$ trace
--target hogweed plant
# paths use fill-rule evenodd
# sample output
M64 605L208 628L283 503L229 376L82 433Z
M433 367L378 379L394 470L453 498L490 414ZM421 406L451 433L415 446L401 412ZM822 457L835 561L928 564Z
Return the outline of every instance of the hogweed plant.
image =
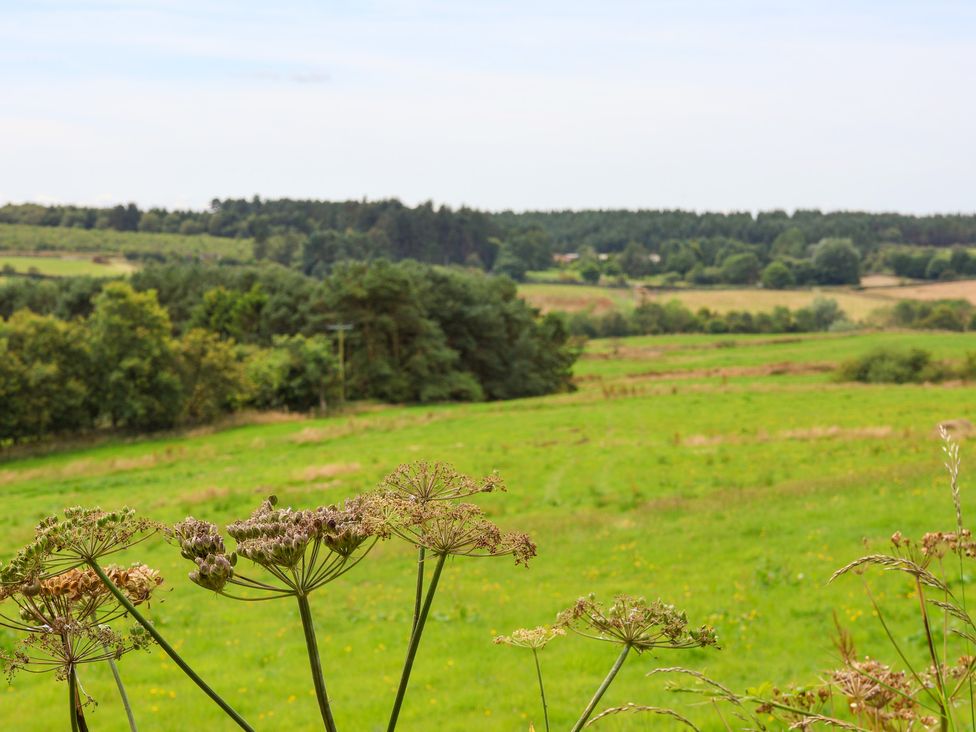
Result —
M552 628L545 626L530 630L515 630L511 636L495 638L497 643L529 648L533 651L546 727L549 731L548 711L538 653L552 639L569 631L587 639L609 643L621 647L616 659L570 731L577 732L587 725L598 704L618 674L632 650L638 654L654 650L675 650L718 646L716 633L710 626L690 627L685 613L661 601L648 602L643 598L623 594L617 595L609 605L602 604L592 594L578 599L575 604L558 615L556 625ZM659 710L655 707L639 707L640 711L657 711L683 721L681 716L670 710ZM622 710L614 709L600 713L599 718Z
M387 535L383 522L378 519L375 497L363 496L335 505L303 511L276 507L277 499L272 495L247 519L232 523L226 530L236 543L236 551L227 553L222 535L214 524L190 517L176 525L173 530L183 557L197 564L189 577L195 584L229 598L246 601L258 601L294 597L298 603L315 691L324 725L329 732L335 732L336 727L328 696L308 597L314 591L339 578L358 564L369 552L379 538ZM262 570L266 576L261 580L238 571L238 556Z
M388 726L388 732L395 730L424 628L447 557L514 557L515 563L525 565L536 555L536 546L529 536L520 532L502 533L498 527L484 516L482 509L473 504L460 502L459 499L478 493L505 489L496 476L492 475L479 482L458 473L452 468L443 464L418 463L400 467L384 481L385 492L381 503L384 523L393 534L418 548L418 566L413 619L408 647ZM433 558L434 564L429 581L424 587L424 565Z
M64 573L42 579L26 578L0 587L0 601L9 601L17 610L12 614L0 609L0 625L24 635L12 653L0 653L0 663L10 679L18 671L37 673L53 672L57 678L68 682L71 729L87 730L82 696L78 679L78 668L84 664L110 662L125 705L126 696L114 662L130 651L147 646L150 638L142 631L118 632L109 625L127 613L94 572L89 569L73 568ZM162 580L157 572L144 565L135 565L128 568L109 566L104 570L111 582L135 605L146 603ZM126 706L130 719L130 728L134 726L130 709Z
M132 634L127 637L112 630L106 623L128 616L135 620L175 663L188 676L244 730L254 732L247 722L197 674L136 607L147 601L159 576L142 564L126 569L100 566L102 559L133 547L155 535L161 528L158 523L138 517L129 507L114 511L75 507L65 509L63 519L52 515L37 524L33 541L19 551L12 561L0 571L0 586L5 598L13 600L20 608L20 619L30 628L25 644L7 664L8 668L43 668L45 658L64 669L58 675L68 680L72 712L72 730L86 728L77 681L77 666L82 663L104 660L111 664L127 650L146 643ZM53 617L64 610L71 610L67 616ZM131 710L126 708L131 727L133 722ZM125 703L126 697L120 682L120 692Z
M548 715L548 705L546 699L541 667L539 659L539 654L550 641L559 636L565 635L566 631L562 627L544 626L531 629L516 629L511 636L499 636L493 641L497 644L503 644L515 647L525 648L531 650L534 659L546 731L550 732L550 727Z
M414 463L400 465L384 479L381 488L406 501L422 506L439 501L455 501L481 493L506 490L505 485L496 474L489 475L479 481L458 471L451 465L441 462L418 461ZM411 632L415 629L421 609L424 587L424 572L426 547L418 546L417 576Z
M248 517L229 524L224 535L214 523L190 517L167 529L126 509L109 513L100 509L67 508L63 518L51 517L38 524L33 541L0 570L0 599L11 602L16 612L0 614L0 624L25 634L21 646L1 658L6 671L53 671L69 685L72 731L87 729L77 671L85 663L106 662L112 665L133 731L134 721L114 661L154 640L175 662L240 728L253 732L247 722L198 676L140 611L162 579L146 565L102 566L103 560L164 532L193 566L188 578L197 586L233 600L259 602L293 597L299 606L314 690L325 730L337 732L327 690L309 597L355 568L381 539L402 539L417 550L417 572L409 639L387 729L395 731L431 608L449 557L512 558L518 567L536 556L536 544L523 532L502 532L479 507L463 499L506 489L495 474L476 480L443 463L416 463L399 467L382 482L380 489L336 504L305 510L279 507L271 496ZM606 607L590 595L560 614L555 625L517 631L495 642L532 650L547 732L551 729L539 654L550 641L570 633L621 647L616 661L573 727L572 732L620 709L608 709L591 719L595 709L631 652L717 646L715 633L709 626L690 627L685 614L666 604L620 594ZM113 627L130 617L146 632L123 632ZM668 710L656 710L677 720L684 718ZM651 711L656 708L631 706L634 710Z

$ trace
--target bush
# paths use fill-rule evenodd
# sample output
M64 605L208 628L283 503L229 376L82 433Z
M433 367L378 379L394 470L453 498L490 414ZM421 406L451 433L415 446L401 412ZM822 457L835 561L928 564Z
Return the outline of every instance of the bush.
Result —
M777 260L770 263L764 270L762 274L762 283L765 288L770 289L785 289L791 287L795 284L795 279L793 274L787 266L781 261Z
M838 379L842 381L855 381L863 383L919 383L927 381L940 381L951 375L952 371L944 364L933 362L931 353L922 349L913 348L907 351L899 351L888 349L878 349L858 358L853 359L842 364L838 371Z

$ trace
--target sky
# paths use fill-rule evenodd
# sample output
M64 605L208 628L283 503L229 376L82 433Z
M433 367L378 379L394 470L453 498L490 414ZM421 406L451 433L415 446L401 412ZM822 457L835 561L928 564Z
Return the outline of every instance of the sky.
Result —
M702 1L690 0L435 1L155 0L124 2L77 0L0 1L0 201L107 205L132 201L144 207L205 208L214 197L350 199L396 197L411 205L425 200L487 209L682 208L698 210L847 209L916 213L976 212L976 3L935 0Z

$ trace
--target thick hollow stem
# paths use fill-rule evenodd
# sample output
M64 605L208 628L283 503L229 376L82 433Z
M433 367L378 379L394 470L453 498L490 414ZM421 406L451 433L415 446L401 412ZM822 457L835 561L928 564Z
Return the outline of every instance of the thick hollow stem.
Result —
M532 650L535 662L540 693L544 714L544 719L546 732L550 732L550 729L548 715L548 709L543 682L541 667L538 655L538 649L534 648Z
M69 714L70 724L72 732L79 732L78 727L78 723L76 697L76 680L73 666L68 672L69 706Z
M418 561L417 580L415 596L414 610L411 628L411 636L416 628L421 608L423 595L425 549L423 546L418 548Z
M440 554L434 570L418 617L416 626L411 636L398 689L387 730L387 732L394 732L409 680L415 658L424 627L447 555Z
M613 666L604 680L583 712L580 718L572 728L570 732L579 732L592 714L600 700L613 681L625 661L630 649L630 645L625 645Z
M307 595L298 593L297 598L300 610L313 681L323 721L328 732L336 732L336 728L328 698L311 613Z
M110 667L119 692L120 698L127 716L130 732L137 732L137 728L132 709L123 683L116 663L114 659L109 658L108 661Z
M248 732L254 732L253 728L192 669L154 627L136 608L103 571L96 561L89 559L85 561L99 577L101 581L127 611L150 635L182 671L242 729Z

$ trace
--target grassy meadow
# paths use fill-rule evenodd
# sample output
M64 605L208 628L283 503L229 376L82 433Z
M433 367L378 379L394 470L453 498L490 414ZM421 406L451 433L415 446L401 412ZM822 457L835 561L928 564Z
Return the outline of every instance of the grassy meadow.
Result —
M29 537L34 521L67 505L129 506L168 523L190 515L223 523L245 516L270 492L296 508L330 502L373 487L396 464L421 459L450 461L467 473L499 470L510 492L478 499L502 528L527 530L539 544L539 555L526 570L506 559L454 559L447 564L400 722L402 730L542 730L530 652L491 644L494 635L549 622L581 594L624 592L668 600L688 611L690 623L712 623L723 649L631 657L601 706L631 702L667 705L683 702L664 691L664 679L644 675L655 666L682 665L701 670L740 691L767 683L810 682L836 661L830 642L833 611L852 631L862 653L890 654L857 577L826 586L831 571L864 552L862 539L880 546L896 528L910 535L955 526L934 429L940 420L972 417L976 388L967 385L871 386L835 383L829 370L840 361L882 345L924 347L940 358L958 358L976 346L973 336L915 332L855 335L646 337L592 342L577 366L578 392L504 403L378 408L317 420L266 417L260 424L149 439L111 442L0 462L0 486L7 502L0 520L0 555L9 555ZM319 726L298 613L293 601L245 604L213 596L184 579L190 565L160 538L139 546L119 560L143 560L162 571L167 581L152 603L151 616L171 642L259 730L308 730ZM311 597L338 727L356 732L384 729L408 636L416 556L407 545L389 541L350 574ZM159 650L126 656L120 664L141 728L152 729L235 729ZM570 636L554 641L542 654L554 729L568 729L614 660L616 648ZM25 730L63 729L64 684L24 673L0 694L0 727ZM107 668L83 668L82 685L100 703L88 716L92 730L124 730L126 723ZM909 653L923 653L901 579L871 579ZM667 729L661 718L622 717L599 723L606 730ZM976 508L967 475L976 468L976 454L964 443L963 505L971 516ZM717 727L707 708L686 711L710 730ZM13 635L0 630L0 644L10 645Z

